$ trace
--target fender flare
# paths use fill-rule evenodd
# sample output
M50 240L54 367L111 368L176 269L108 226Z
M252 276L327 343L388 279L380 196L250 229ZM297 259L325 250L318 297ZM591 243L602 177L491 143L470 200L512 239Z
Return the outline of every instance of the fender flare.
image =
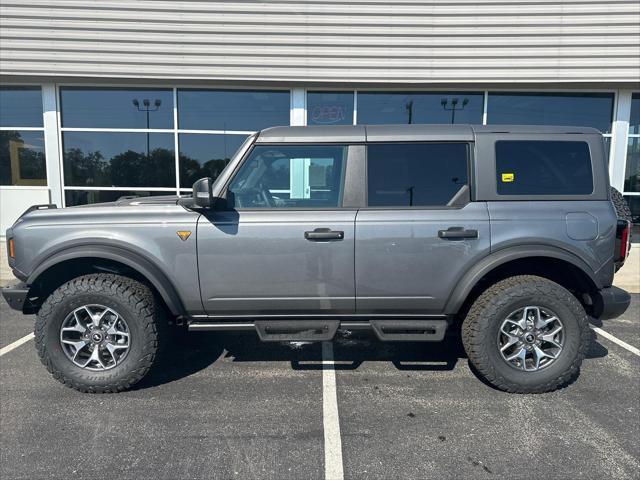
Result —
M95 244L84 244L86 245L68 247L49 256L36 267L28 277L26 281L27 285L33 285L40 275L52 267L62 262L74 259L87 258L101 258L119 262L135 270L148 280L156 289L173 315L185 315L184 305L175 287L164 272L149 260L140 254L119 246L115 246Z
M497 267L513 260L531 257L544 257L553 258L565 261L580 269L591 281L596 289L602 288L594 273L587 263L574 254L560 248L546 245L522 245L514 247L508 247L492 253L480 260L465 272L450 295L445 305L445 314L453 315L458 312L472 290L484 276Z

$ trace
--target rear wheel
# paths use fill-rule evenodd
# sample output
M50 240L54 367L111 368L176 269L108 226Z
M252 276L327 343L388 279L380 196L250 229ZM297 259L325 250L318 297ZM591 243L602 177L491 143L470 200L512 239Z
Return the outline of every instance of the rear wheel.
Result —
M517 393L543 393L563 387L577 376L590 340L587 316L582 306L572 294L561 286L549 280L534 276L517 276L500 281L488 289L475 301L463 323L463 343L470 362L485 380L497 388L505 391Z
M83 392L99 393L116 392L129 388L144 377L156 360L160 340L166 324L162 308L157 306L152 292L148 287L129 278L111 274L91 274L71 280L52 293L42 306L38 314L35 330L37 347L40 359L54 377L66 385Z

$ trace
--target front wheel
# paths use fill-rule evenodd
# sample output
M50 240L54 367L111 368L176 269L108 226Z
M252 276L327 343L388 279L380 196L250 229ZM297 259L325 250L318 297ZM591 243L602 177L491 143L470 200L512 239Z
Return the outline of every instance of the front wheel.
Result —
M514 276L498 282L489 288L475 301L463 323L463 343L470 362L485 380L500 390L516 393L544 393L563 387L576 377L590 340L587 314L582 306L572 294L560 285L544 278L533 276Z
M152 292L148 287L129 278L111 274L90 274L71 280L52 293L42 306L38 314L35 328L36 344L40 359L54 377L64 384L83 392L99 393L116 392L129 388L142 379L154 363L157 355L160 338L166 324L162 309L157 306Z

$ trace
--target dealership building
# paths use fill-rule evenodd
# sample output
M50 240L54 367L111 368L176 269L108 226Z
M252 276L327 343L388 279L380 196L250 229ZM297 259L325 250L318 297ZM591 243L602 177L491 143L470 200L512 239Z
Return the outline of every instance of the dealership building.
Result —
M273 125L318 125L426 123L517 124L587 126L599 129L605 136L611 182L628 200L636 222L640 221L640 2L636 0L457 0L453 1L383 0L236 1L66 0L2 0L0 7L0 211L2 233L29 205L48 203L67 206L114 200L125 195L187 194L196 178L218 175L238 146L253 132Z

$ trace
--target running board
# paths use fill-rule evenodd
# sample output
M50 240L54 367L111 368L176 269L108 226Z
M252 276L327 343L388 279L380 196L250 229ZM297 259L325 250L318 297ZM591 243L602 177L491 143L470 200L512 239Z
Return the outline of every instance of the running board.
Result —
M382 341L442 341L444 337L447 326L447 320L371 320L370 323L377 337Z
M341 321L337 319L320 319L314 320L298 319L292 320L260 320L241 322L191 322L188 327L189 331L251 331L255 330L262 341L325 341L333 339L338 328L342 328L347 330L372 329L380 341L439 341L443 340L448 324L446 319L373 319L366 321Z
M259 320L255 322L256 330L261 341L324 341L333 339L340 324L340 320Z

